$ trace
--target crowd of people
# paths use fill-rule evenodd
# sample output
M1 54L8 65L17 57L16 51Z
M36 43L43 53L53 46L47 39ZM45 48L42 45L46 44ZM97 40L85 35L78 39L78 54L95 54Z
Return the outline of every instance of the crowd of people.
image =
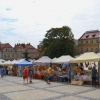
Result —
M46 84L50 84L50 82L52 75L61 75L63 73L67 74L65 76L67 75L67 80L70 80L70 71L68 66L66 66L66 67L62 69L62 66L58 64L59 65L55 64L57 65L47 66L42 66L44 65L37 66L33 66L29 67L29 66L20 67L16 66L18 67L13 66L11 70L8 66L8 68L6 67L2 67L1 70L1 78L6 77L6 75L11 75L22 76L23 78L23 83L32 83L32 79L43 79L48 83ZM74 66L74 70L76 74L75 75L74 79L77 81L78 77L78 76L83 75L89 75L89 73L85 71L82 67L79 67L78 64L75 68ZM94 65L93 68L91 70L91 74L92 86L93 86L97 87L96 86L97 77L99 81L99 77L98 75L97 70ZM12 73L16 73L17 74L12 74Z
M49 67L51 66L40 66L28 67L24 67L23 72L23 76L24 84L26 79L27 83L28 83L28 76L31 84L32 82L32 80L33 78L38 79L43 79L48 83L46 84L50 84L50 80L52 75L58 75L63 73L61 72L65 73L64 72L66 73L67 72L66 69L64 69L62 70L61 66L53 65L54 66Z

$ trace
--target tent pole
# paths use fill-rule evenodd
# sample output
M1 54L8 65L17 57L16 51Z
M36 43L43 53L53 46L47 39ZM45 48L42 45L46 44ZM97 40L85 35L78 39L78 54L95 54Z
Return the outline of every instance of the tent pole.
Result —
M100 60L98 63L98 73L100 77L100 62ZM99 79L99 85L100 83L100 78Z

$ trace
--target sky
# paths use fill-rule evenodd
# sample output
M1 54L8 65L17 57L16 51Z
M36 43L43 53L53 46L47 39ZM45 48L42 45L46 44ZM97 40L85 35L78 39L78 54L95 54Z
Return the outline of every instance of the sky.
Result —
M68 26L71 28L75 38L76 39L80 38L82 34L86 32L86 31L95 30L100 30L100 0L0 0L0 41L3 43L9 43L13 46L17 43L30 43L35 47L37 48L37 46L43 39L45 37L46 31L52 28L55 28L64 26Z

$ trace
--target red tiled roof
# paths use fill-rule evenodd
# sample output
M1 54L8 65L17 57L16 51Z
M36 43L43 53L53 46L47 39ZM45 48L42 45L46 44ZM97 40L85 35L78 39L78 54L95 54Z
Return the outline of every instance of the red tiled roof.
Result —
M30 43L28 44L16 44L14 48L17 49L22 48L27 50L30 49L35 49Z
M5 48L13 48L9 43L3 44L1 42L0 47L0 49L3 50Z
M96 30L92 30L94 31L87 31L78 39L87 39L94 38L98 38L100 35L100 31Z
M6 43L4 47L5 48L14 48L8 43Z
M26 44L25 46L26 50L31 49L36 49L30 44Z

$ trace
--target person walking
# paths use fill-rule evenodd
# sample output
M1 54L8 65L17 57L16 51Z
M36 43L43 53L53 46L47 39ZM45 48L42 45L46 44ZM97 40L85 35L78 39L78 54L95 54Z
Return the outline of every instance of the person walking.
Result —
M28 75L29 75L28 71L28 67L25 67L24 71L23 72L23 80L24 84L26 79L28 84Z
M50 84L50 80L51 68L49 66L46 70L46 80L47 84Z
M32 83L33 75L33 70L31 66L29 69L29 77L30 83Z
M6 70L7 70L5 66L4 68L4 75L6 78Z
M1 68L1 78L3 78L4 74L4 70L5 69Z
M95 65L92 70L92 86L94 86L94 84L96 88L96 80L97 71L95 67Z

